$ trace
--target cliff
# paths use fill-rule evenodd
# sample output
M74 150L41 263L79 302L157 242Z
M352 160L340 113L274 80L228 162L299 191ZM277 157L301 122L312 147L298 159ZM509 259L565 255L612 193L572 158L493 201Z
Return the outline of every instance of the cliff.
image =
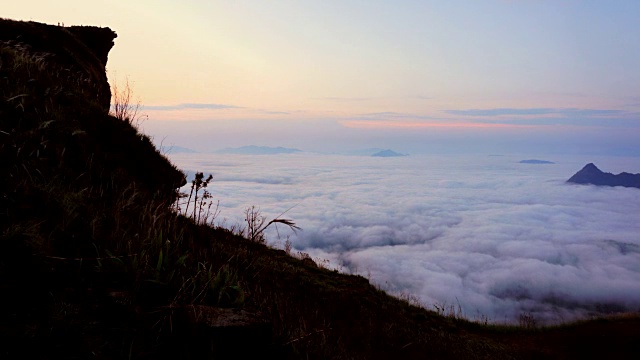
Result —
M115 281L126 281L121 268L110 281L100 280L106 272L95 272L100 257L143 249L136 239L143 239L151 224L141 229L142 216L161 216L162 212L148 213L155 208L166 209L177 197L177 188L185 183L184 174L159 153L149 138L126 122L109 115L111 93L105 71L106 62L116 34L108 28L66 27L1 19L0 24L0 288L2 292L0 307L5 310L0 316L0 335L7 344L0 357L41 348L45 352L32 354L36 359L50 351L46 328L62 330L71 318L56 318L61 301L72 306L88 322L87 316L97 314L76 308L85 299L67 300L70 295L96 288L105 288ZM76 346L64 345L66 351Z
M68 28L31 22L0 20L0 54L3 65L0 69L0 77L5 79L0 91L5 100L0 105L0 115L3 119L2 130L14 149L20 148L23 158L26 151L35 152L37 156L22 161L34 161L38 158L59 158L60 164L46 171L66 170L81 171L88 161L92 162L92 170L103 175L120 171L133 177L130 181L143 183L148 190L163 191L168 195L184 182L184 175L159 154L148 138L138 134L136 129L108 115L110 106L111 94L105 71L109 51L117 34L109 29L79 26ZM32 142L35 132L41 139L41 144L37 145ZM5 165L18 159L5 158ZM8 144L4 143L5 157ZM41 161L44 167L51 165Z
M105 111L109 110L111 94L105 71L109 51L114 45L114 39L118 36L110 28L103 28L79 26L65 27L44 24L33 22L22 22L0 19L0 41L4 48L12 48L25 57L32 57L34 61L46 62L47 69L56 68L60 76L74 77L68 81L76 81L86 93L86 98L97 102Z

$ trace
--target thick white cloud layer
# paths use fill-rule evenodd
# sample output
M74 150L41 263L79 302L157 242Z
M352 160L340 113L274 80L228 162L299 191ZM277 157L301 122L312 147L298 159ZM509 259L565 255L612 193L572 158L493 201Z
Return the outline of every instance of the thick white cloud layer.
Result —
M257 204L268 218L272 218L294 206L285 216L294 219L304 230L291 237L294 248L331 261L331 265L369 277L371 281L389 292L416 295L426 307L445 304L459 306L469 319L485 316L496 322L514 322L522 314L532 314L538 321L551 323L613 312L640 310L640 189L571 185L564 182L587 162L595 162L604 172L640 172L640 158L547 158L557 164L535 165L517 163L531 155L515 156L438 157L414 156L398 158L380 158L302 154L275 156L252 156L197 154L175 154L170 158L185 170L210 172L215 177L209 189L220 202L222 211L219 220L226 218L226 225L242 222L244 208ZM280 246L283 241L271 230L269 237L274 246Z

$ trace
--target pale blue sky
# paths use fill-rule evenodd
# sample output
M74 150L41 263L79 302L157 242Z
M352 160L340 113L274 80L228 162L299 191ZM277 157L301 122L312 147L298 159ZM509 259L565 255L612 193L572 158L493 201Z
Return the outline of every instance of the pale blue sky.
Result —
M283 131L292 135L291 143L301 142L315 149L353 136L365 142L402 145L403 140L385 141L385 131L397 138L455 134L476 130L489 138L500 137L508 126L511 135L535 144L534 139L566 133L567 137L600 138L631 151L640 132L640 52L640 1L519 0L387 1L376 0L310 1L279 0L185 1L64 0L55 2L26 0L3 5L1 17L57 23L109 26L119 35L107 66L111 80L129 78L151 118L145 127L158 136L182 142L192 134L202 136L203 128L229 133L215 142L241 146L244 140L269 145L281 145ZM252 132L255 121L269 121L270 126ZM214 146L192 138L192 145L203 149ZM189 120L189 127L175 125L169 123ZM249 130L234 135L233 126Z

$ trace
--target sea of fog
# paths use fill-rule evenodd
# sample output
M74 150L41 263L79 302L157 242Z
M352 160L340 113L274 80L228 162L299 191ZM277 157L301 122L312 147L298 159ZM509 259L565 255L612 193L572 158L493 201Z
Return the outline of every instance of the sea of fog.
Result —
M368 277L372 283L391 293L414 296L427 308L455 306L468 319L487 319L499 323L516 323L521 315L533 316L539 323L557 323L602 314L640 310L640 189L572 185L564 182L588 162L593 162L605 172L640 172L640 158L545 157L556 164L520 164L527 156L414 156L390 158L308 154L270 155L257 156L206 154L174 154L169 157L176 165L190 174L198 170L214 175L209 190L220 203L220 213L215 222L229 226L244 222L244 209L255 204L269 220L290 209L283 217L293 219L303 230L295 234L282 227L268 231L268 243L281 249L288 236L295 251L307 252L316 260L329 260L328 266Z

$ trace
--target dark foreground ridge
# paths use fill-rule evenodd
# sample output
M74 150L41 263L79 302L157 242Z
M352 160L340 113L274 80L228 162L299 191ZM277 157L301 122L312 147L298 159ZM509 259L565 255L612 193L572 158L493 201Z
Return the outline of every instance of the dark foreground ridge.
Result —
M615 175L611 173L603 172L592 163L586 165L566 182L580 184L589 184L603 186L619 186L640 188L640 174L633 174L625 172Z
M380 291L363 277L346 275L323 268L304 256L294 257L223 229L195 222L194 218L178 214L172 205L178 196L176 189L184 183L184 175L156 150L149 139L129 123L108 114L107 84L102 72L116 33L106 28L67 28L28 22L0 20L0 291L0 359L55 359L64 358L133 359L267 358L344 359L408 358L463 359L566 358L638 358L640 351L639 316L627 315L548 329L534 329L482 325L428 311Z

